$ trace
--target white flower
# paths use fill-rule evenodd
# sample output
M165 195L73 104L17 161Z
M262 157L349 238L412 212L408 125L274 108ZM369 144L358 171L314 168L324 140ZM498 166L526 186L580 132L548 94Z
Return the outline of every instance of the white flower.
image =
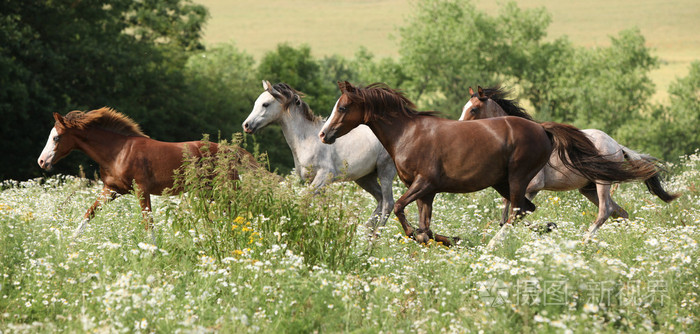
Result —
M583 310L588 313L594 313L598 312L599 308L597 305L593 304L586 303L583 307Z
M659 243L657 239L655 238L650 238L645 241L645 245L646 244L653 247L658 245Z
M144 250L152 252L158 249L158 247L154 245L141 242L138 245L138 247Z

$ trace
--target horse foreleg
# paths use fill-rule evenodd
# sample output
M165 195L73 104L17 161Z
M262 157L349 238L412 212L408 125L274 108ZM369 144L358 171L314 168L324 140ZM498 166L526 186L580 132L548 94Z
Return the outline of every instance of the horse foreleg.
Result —
M381 212L382 216L380 222L380 226L384 226L391 213L394 203L392 188L392 184L397 172L393 161L387 154L385 158L378 161L377 173L378 175L382 197L382 210Z
M118 193L106 186L104 186L96 201L92 205L85 214L83 219L81 223L74 233L73 236L74 239L81 235L84 229L88 223L95 215L96 211L100 208L102 204L106 203L114 199L118 196Z
M334 175L329 171L321 169L323 170L318 170L315 176L310 185L313 190L314 194L319 194L324 186L332 182Z
M405 216L404 210L407 205L431 191L428 188L429 184L419 175L414 182L410 185L407 190L394 204L394 213L401 224L406 236L410 237L417 240L415 234L415 230L408 222Z
M426 194L425 196L416 199L416 203L419 211L419 228L416 236L416 240L420 242L425 243L430 239L434 239L433 233L430 229L431 218L432 216L432 205L435 194Z
M382 192L379 184L377 181L377 173L373 172L360 178L355 181L358 185L373 196L377 202L377 206L371 216L366 223L366 226L371 229L370 234L372 234L377 227L382 218Z

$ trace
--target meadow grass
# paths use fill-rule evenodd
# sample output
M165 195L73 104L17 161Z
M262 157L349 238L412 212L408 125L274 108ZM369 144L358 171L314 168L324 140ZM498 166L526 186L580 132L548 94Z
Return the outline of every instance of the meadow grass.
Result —
M287 42L293 45L308 44L315 55L319 57L337 54L351 58L362 45L378 57L398 57L398 27L405 25L412 9L412 2L408 0L359 1L271 0L266 1L246 0L229 1L221 0L195 0L209 8L211 16L205 29L204 41L210 44L235 42L237 46L259 59L266 52L273 50L278 43ZM678 77L686 76L691 62L698 59L700 52L700 19L700 3L694 0L665 1L659 0L620 0L612 1L598 0L586 1L520 0L517 4L523 8L545 7L552 16L552 22L548 30L548 40L567 36L577 45L588 47L605 46L610 44L609 36L615 36L622 30L636 27L640 29L654 55L660 58L660 67L649 74L658 89L651 100L662 103L667 97L668 85ZM498 11L501 1L474 0L478 8L493 15Z
M150 243L136 197L128 194L106 205L77 240L70 237L101 188L99 182L61 175L22 182L4 181L0 197L0 331L5 332L332 332L600 332L698 332L700 328L700 248L700 155L694 154L669 167L672 175L665 186L683 195L670 205L653 198L640 183L623 184L614 193L615 200L630 212L630 220L609 220L590 244L581 244L582 233L594 219L596 208L576 192L557 193L543 192L536 199L539 209L526 220L534 226L550 221L559 224L555 231L545 234L518 224L503 244L491 253L483 247L496 230L502 203L493 189L471 194L439 194L434 204L433 231L463 238L459 246L421 245L403 236L398 223L392 218L376 240L369 241L364 223L375 204L371 196L352 183L334 184L315 196L292 175L283 182L249 170L241 183L227 179L201 179L203 171L221 165L217 160L194 164L178 178L191 189L186 194L153 198L156 245ZM417 209L411 204L406 215L416 225ZM395 198L406 189L396 181Z

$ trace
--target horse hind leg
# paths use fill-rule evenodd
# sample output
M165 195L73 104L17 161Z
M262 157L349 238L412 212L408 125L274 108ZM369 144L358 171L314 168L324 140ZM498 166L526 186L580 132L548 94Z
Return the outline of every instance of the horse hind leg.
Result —
M595 235L597 231L613 213L616 213L623 217L627 218L627 212L616 203L612 199L610 192L611 184L596 184L594 188L589 186L579 189L581 193L598 207L598 213L596 219L589 227L587 231L584 235L583 241L587 242Z
M509 229L517 220L521 220L527 213L532 212L537 208L526 196L527 184L522 181L525 180L530 181L534 175L522 177L516 173L512 173L509 177L508 187L501 185L493 186L501 195L510 200L511 206L509 213L507 222L503 224L497 233L492 238L487 245L487 250L492 250L505 239Z

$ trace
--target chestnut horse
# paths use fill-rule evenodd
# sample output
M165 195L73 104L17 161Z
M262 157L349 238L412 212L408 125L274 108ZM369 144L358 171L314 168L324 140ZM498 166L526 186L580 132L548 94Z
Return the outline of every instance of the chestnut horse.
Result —
M186 156L201 157L206 154L217 154L218 144L198 141L172 143L153 140L142 132L139 125L123 114L106 107L88 112L71 111L64 117L57 113L53 114L55 125L51 131L47 142L38 160L39 166L48 171L61 159L76 149L84 152L100 165L100 175L104 186L98 198L85 214L82 222L73 236L80 235L90 219L94 217L96 211L102 204L112 200L118 196L133 191L133 184L137 184L137 192L144 218L148 218L151 211L150 195L161 195L166 188L172 188L174 181L174 171L180 168ZM239 147L236 156L239 160L245 159L248 166L258 166L251 154ZM232 170L232 178L239 179L237 171ZM171 194L181 193L181 189L171 189ZM151 226L147 221L146 230Z
M450 246L454 240L431 232L432 201L438 192L466 193L492 187L501 195L511 201L509 224L505 224L489 243L489 249L504 237L505 228L535 209L535 205L525 196L528 183L545 165L554 149L561 153L564 164L596 178L610 181L648 178L656 170L631 164L610 161L598 155L593 145L584 134L572 126L555 123L537 123L518 117L505 117L463 122L436 117L436 112L417 112L414 104L401 93L383 84L373 84L365 88L354 86L347 82L338 84L342 94L318 137L325 143L331 143L360 124L366 124L375 134L394 160L399 177L409 189L395 202L394 211L406 234L420 242L426 242L431 238ZM417 202L419 213L419 229L415 230L406 220L403 208L413 201Z
M610 216L628 218L628 213L611 198L611 183L605 181L588 178L573 170L566 167L561 161L557 152L553 152L548 163L532 180L527 187L526 195L531 201L540 190L565 191L576 189L598 207L597 219L592 223L584 237L584 241L589 240ZM508 116L515 116L533 120L516 101L507 98L508 93L499 87L494 87L483 89L479 86L476 93L470 86L469 91L471 99L465 104L460 120L472 120ZM595 146L597 150L609 160L621 162L625 160L635 160L655 167L657 159L648 155L641 154L621 145L603 131L592 129L582 130ZM679 196L678 194L669 194L662 187L659 174L662 169L656 168L657 172L643 181L650 192L666 202L670 202ZM505 206L502 218L502 224L507 219L508 207L510 203L505 198Z

